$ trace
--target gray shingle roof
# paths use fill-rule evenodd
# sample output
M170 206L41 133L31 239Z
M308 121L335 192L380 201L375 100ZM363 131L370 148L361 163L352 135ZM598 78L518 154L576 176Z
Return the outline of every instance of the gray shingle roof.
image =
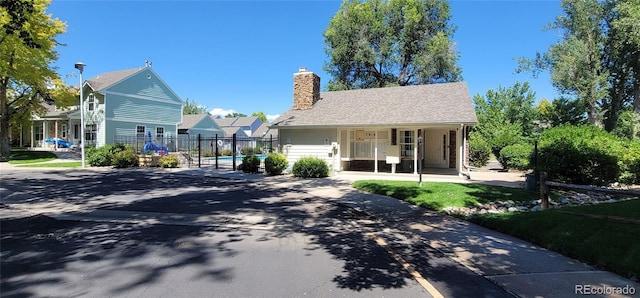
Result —
M250 117L238 117L234 118L237 120L234 122L233 121L233 126L251 126L258 118L254 116Z
M465 124L477 124L477 117L465 82L450 83L408 86L324 92L320 94L321 99L315 104L311 110L296 110L290 109L284 113L272 123L271 128L288 127L323 126L327 127L344 126L395 125L412 125Z
M265 137L267 138L271 136L275 138L279 137L278 136L278 130L276 129L271 129L269 126L271 125L268 123L262 123L260 127L253 132L251 137L260 138Z
M202 114L197 114L183 115L183 121L178 126L178 128L183 129L188 129L193 127L197 124L205 117L209 117L209 114L204 113Z
M236 118L214 118L212 117L217 124L221 127L230 127L236 120Z
M86 81L91 86L93 90L98 91L106 88L139 71L145 68L140 67L138 68L128 69L124 70L116 71L105 73L100 74Z

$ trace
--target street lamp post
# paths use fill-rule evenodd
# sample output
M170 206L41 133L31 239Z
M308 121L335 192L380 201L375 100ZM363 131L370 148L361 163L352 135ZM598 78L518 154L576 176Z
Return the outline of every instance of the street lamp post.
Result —
M81 152L82 168L85 168L85 131L84 116L83 93L83 78L82 76L84 67L87 66L82 62L75 63L75 68L79 70L80 74L80 120L80 127L81 133L80 144Z

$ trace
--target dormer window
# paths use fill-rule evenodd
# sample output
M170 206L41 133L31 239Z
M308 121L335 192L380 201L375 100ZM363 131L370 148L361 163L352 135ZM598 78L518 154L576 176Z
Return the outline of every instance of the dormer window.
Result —
M88 109L89 111L93 111L95 107L95 98L93 94L94 93L90 93L88 97Z

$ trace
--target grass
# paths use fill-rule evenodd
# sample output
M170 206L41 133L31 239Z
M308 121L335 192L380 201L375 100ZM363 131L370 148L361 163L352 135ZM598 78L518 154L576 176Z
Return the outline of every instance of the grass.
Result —
M74 161L72 162L65 162L43 163L38 163L26 164L16 165L19 167L25 167L52 168L68 168L81 167L82 163L81 161Z
M479 214L465 219L482 226L517 237L592 265L598 268L611 271L626 277L640 277L640 225L584 216L580 214L590 214L620 217L636 220L640 218L640 199L612 203L562 208L561 210L579 214L559 213L554 209L538 212L510 212L498 214ZM540 195L536 192L528 192L523 190L489 185L428 182L421 187L415 182L366 180L354 182L355 188L404 200L429 209L440 211L449 206L467 207L492 201L524 201L537 200Z
M602 269L611 271L626 277L640 277L640 225L631 223L623 223L557 212L552 209L547 211L537 212L492 214L476 215L467 220L497 231L503 232L582 261ZM564 208L561 210L570 212L638 218L640 212L640 200L636 199L616 203Z
M15 165L46 162L53 160L57 158L56 154L52 152L44 151L40 151L16 150L12 150L9 159L9 163Z
M477 184L473 184L426 182L420 188L416 182L398 181L365 180L361 181L357 181L352 185L356 188L370 192L389 196L406 201L425 208L440 211L447 207L472 207L478 204L484 204L495 201L530 201L539 199L539 193L527 191L520 189L506 187Z

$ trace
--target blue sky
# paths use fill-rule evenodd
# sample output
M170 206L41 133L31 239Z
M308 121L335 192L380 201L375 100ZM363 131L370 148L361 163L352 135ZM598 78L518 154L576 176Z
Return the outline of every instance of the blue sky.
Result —
M144 66L146 60L151 61L153 68L182 99L190 99L207 106L211 110L227 112L234 111L247 114L260 111L271 116L279 115L292 106L292 75L302 66L320 75L323 89L330 78L322 69L327 60L322 33L341 5L339 1L82 1L54 0L47 11L67 24L67 32L59 37L59 58L55 65L61 75L68 76L68 84L78 84L77 70L72 67L77 60L87 64L83 76L87 79L101 73ZM513 74L517 64L515 57L533 57L536 52L543 52L560 38L558 32L542 30L561 13L559 1L488 1L450 0L452 17L451 22L457 29L453 39L461 56L459 63L472 96L485 93L490 89L512 86L516 81L529 81L538 99L558 97L546 73L535 79L528 74Z

